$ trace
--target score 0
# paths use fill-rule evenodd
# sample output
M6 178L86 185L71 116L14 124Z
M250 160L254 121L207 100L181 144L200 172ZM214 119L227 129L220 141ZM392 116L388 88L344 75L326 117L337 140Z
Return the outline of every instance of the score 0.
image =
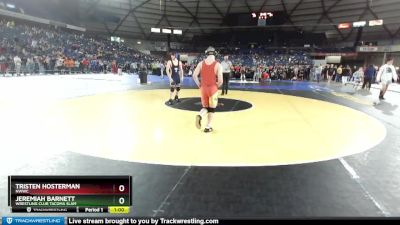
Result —
M118 193L124 193L126 189L125 185L122 184L118 186ZM124 197L120 197L118 200L118 202L120 205L124 205L125 203L125 199Z
M125 190L125 185L119 185L118 187L118 191L123 193Z

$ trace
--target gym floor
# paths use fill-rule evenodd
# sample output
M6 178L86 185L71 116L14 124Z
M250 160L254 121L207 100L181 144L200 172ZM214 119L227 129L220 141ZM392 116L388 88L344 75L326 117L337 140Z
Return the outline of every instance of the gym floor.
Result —
M355 91L352 86L333 83L274 81L270 83L232 83L228 95L220 96L220 106L215 116L214 133L206 134L195 128L194 119L197 111L200 107L199 93L190 77L185 79L181 93L182 102L169 107L165 104L169 96L168 80L150 75L148 85L139 85L135 75L67 75L63 76L0 77L0 177L0 215L11 215L7 203L7 175L133 175L133 204L131 216L239 218L316 217L349 217L400 216L400 139L400 97L399 87L395 85L388 91L385 101L377 102L378 90L375 85L370 92L361 90Z

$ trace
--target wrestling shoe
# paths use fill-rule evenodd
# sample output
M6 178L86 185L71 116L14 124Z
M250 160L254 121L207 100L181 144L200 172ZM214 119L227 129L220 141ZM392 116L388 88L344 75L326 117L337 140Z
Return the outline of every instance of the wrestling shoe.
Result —
M205 133L209 133L213 131L214 130L210 127L211 128L205 128L204 131Z
M201 129L201 123L202 117L199 115L196 116L196 120L195 124L197 129Z

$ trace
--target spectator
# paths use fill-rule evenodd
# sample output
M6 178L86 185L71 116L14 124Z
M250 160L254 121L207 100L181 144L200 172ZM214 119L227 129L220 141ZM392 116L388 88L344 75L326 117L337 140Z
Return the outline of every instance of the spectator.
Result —
M146 64L156 61L154 57L138 52L122 43L118 43L98 37L93 38L83 33L79 33L71 30L65 31L59 28L57 29L36 25L35 26L24 24L20 24L10 21L0 23L0 33L2 33L2 40L0 40L0 54L9 61L11 55L19 55L22 59L26 59L25 71L32 73L39 72L44 73L50 70L53 74L56 69L59 73L63 73L65 69L73 68L70 70L76 72L76 65L75 61L81 62L89 56L93 63L89 62L90 68L94 72L104 71L104 65L113 60L122 65L143 60ZM98 59L102 59L103 63L103 68L99 64ZM64 58L68 60L69 68L65 65ZM15 63L11 62L8 67L15 67ZM74 66L70 67L71 60L74 61ZM82 68L90 69L85 64ZM3 72L6 66L3 62ZM14 71L16 68L7 68Z
M363 67L361 67L351 76L350 81L353 81L355 85L356 88L357 86L357 85L361 83L364 78L364 72Z
M4 76L5 76L7 69L7 61L5 56L4 55L0 55L0 73Z
M22 63L21 58L17 55L16 55L13 60L14 60L14 63L16 76L20 76L21 64Z
M115 60L112 62L112 72L113 74L117 74L118 72L118 66Z
M322 65L318 66L316 66L315 69L315 76L318 83L320 82L321 76L323 69Z
M374 66L374 65L371 64L366 70L364 74L364 83L363 81L362 89L367 88L367 90L370 90L372 82L373 77L375 76L376 70Z
M341 64L337 69L336 71L336 75L335 80L337 82L341 82L342 79L343 69Z
M327 75L328 82L332 81L334 76L335 76L336 72L336 69L334 65L332 64L331 64L328 70L327 74L328 76Z

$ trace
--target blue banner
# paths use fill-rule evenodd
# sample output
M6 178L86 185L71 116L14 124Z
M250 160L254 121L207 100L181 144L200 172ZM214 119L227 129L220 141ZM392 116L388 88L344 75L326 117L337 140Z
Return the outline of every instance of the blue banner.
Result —
M64 225L64 221L65 221L64 217L2 217L2 225Z

